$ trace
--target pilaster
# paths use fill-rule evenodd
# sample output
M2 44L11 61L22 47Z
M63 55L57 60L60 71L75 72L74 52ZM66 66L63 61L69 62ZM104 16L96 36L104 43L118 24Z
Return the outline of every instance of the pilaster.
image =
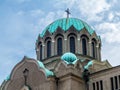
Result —
M88 55L92 57L92 52L91 43L92 43L90 39L88 43L89 45Z

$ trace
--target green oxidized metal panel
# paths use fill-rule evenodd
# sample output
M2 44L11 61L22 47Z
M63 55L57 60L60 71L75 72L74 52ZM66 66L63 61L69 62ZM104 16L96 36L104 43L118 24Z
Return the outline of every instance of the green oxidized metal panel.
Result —
M76 55L70 52L68 52L66 53L61 56L61 60L65 61L67 64L76 64L74 63L78 60L76 56Z
M86 28L91 35L94 31L88 24L79 19L73 18L62 18L64 19L60 19L55 21L46 27L40 35L42 37L43 37L47 30L51 33L54 33L58 27L62 28L62 30L66 31L73 25L76 30L79 31L83 29L84 28Z
M47 77L50 76L54 76L54 73L46 68L45 68L44 64L40 61L37 61L40 68L42 68L44 70Z

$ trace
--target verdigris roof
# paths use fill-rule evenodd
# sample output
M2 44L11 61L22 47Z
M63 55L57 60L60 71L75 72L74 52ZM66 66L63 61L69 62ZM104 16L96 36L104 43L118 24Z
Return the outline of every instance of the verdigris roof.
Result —
M72 52L68 52L66 53L61 56L61 60L63 60L68 64L73 64L78 60L75 54L71 53Z
M47 30L51 33L54 33L57 29L59 26L62 30L67 31L71 26L75 26L73 27L78 31L83 30L81 29L86 28L89 33L92 34L94 31L87 23L79 19L73 18L63 18L58 20L57 20L52 23L46 27L40 35L42 38L44 36Z
M40 61L37 60L38 63L40 68L42 68L44 70L47 77L52 76L54 76L54 73L46 68L45 68L44 64Z

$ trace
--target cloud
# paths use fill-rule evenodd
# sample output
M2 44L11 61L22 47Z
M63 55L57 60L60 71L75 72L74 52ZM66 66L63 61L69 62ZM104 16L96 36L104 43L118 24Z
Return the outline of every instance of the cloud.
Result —
M96 26L96 30L97 28L100 32L101 30L101 36L106 42L111 43L120 43L120 38L119 40L120 34L120 29L119 25L120 27L120 22L116 23L110 22L106 22L102 23Z
M28 17L29 21L31 21L27 23L31 23L30 22L33 24L34 29L38 32L38 30L40 34L42 30L43 31L45 28L46 26L47 28L47 24L48 25L57 19L61 18L66 17L66 13L62 10L59 10L55 12L49 11L51 12L45 12L40 9L33 9L35 10L23 11L22 10L17 12L17 15L21 17L25 17L26 20Z
M45 13L43 11L39 9L34 9L36 10L31 10L30 13L33 17L39 17Z
M65 7L68 8L73 8L74 5L78 2L80 1L78 0L64 0L58 1L60 0L55 0L55 2L54 7L57 8L61 9L61 8L65 9ZM76 5L76 7L77 7L77 6Z
M95 20L100 21L101 21L103 17L101 17L97 14L99 14L108 10L109 10L110 6L106 1L107 0L98 0L100 1L94 0L90 0L92 1L86 0L80 0L79 6L78 6L80 11L82 14L83 15L89 19L87 20L93 21L97 21Z
M26 55L30 57L34 57L35 59L35 38L37 37L37 33L34 29L34 27L31 22L30 22L26 19L29 19L25 17L23 13L23 15L19 15L18 13L11 12L10 14L9 12L9 17L6 16L8 15L4 15L4 19L1 23L0 21L1 26L0 27L1 30L0 37L1 35L0 40L2 43L0 45L0 51L3 51L1 52L0 53L1 57L0 58L1 58L0 63L1 64L0 67L0 73L1 71L0 76L1 74L0 79L3 79L2 80L0 80L0 85L2 81L3 80L4 80L7 75L9 75L12 69L15 65L17 63L25 56L23 55Z
M120 59L120 57L118 50L119 52L120 50L119 44L113 43L103 43L102 50L102 59L105 60L107 59L110 63L112 66L116 66L120 64L119 57Z
M59 10L55 12L52 12L44 13L42 17L40 19L39 17L36 25L35 24L35 29L42 31L40 33L50 24L56 20L60 18L66 17L66 13L64 11L60 10Z
M30 2L32 0L13 0L18 3Z
M40 9L33 9L35 10L31 10L25 11L21 10L17 12L18 15L23 16L28 15L34 17L32 18L37 17L39 17L43 15L45 13Z
M52 12L48 12L48 14L39 9L34 9L36 10L30 10L26 12L21 10L22 11L15 12L11 12L11 14L9 14L9 18L6 18L6 16L4 16L4 22L3 27L2 25L0 28L5 31L1 31L0 36L3 36L0 39L3 42L0 45L1 48L0 49L1 52L0 52L1 58L0 63L3 65L0 65L0 71L5 70L5 72L2 72L0 78L1 76L0 85L3 79L4 80L10 73L12 69L15 65L17 63L25 56L23 55L27 55L27 56L32 58L36 58L35 51L35 40L36 40L39 33L41 33L46 26L55 20L58 14L63 15L59 13L62 11L55 12L57 13ZM1 23L3 23L3 22L0 22ZM4 37L3 35L4 32ZM4 69L5 68L7 69Z
M61 2L60 2L57 0L56 1L55 7L58 8L62 8L60 7L64 8L63 7L73 8L77 10L77 12L78 10L80 14L81 13L84 17L88 19L88 21L100 21L104 18L101 16L98 15L110 9L110 4L105 0L98 0L100 1L94 0L89 1L91 0L70 0L72 1L66 0L61 0Z
M111 13L109 13L108 18L109 21L112 21L114 17L114 15L111 11Z

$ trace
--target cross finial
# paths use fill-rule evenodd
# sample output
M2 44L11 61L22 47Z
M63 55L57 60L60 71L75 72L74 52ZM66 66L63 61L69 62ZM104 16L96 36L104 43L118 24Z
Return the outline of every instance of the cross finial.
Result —
M67 18L69 18L69 14L71 14L69 10L69 8L66 8L68 9L64 11L67 13Z

